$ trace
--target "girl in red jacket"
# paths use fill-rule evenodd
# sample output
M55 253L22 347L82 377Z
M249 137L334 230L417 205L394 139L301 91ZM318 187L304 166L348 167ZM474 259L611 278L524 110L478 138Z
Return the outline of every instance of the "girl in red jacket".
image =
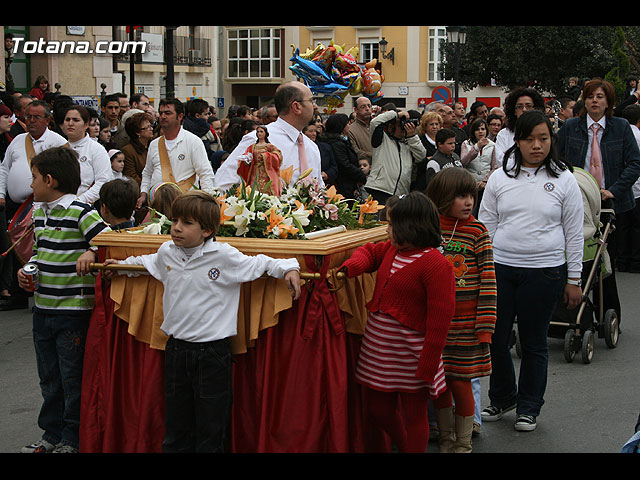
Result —
M444 372L441 356L455 307L455 290L453 270L450 264L437 249L442 241L437 210L431 201L420 191L388 199L386 209L389 241L358 247L342 267L350 278L366 272L378 271L372 300L367 305L369 314L356 369L356 379L363 387L363 400L371 424L387 433L400 452L425 453L429 436L427 402L445 389Z
M470 453L471 449L475 404L471 382L491 373L490 342L495 327L497 296L493 252L490 236L484 225L473 217L472 213L477 195L477 182L471 174L464 168L448 168L437 173L428 185L428 195L439 210L442 241L441 249L446 259L452 264L456 281L456 309L443 353L443 359L447 390L434 401L441 453ZM453 406L455 400L455 412Z

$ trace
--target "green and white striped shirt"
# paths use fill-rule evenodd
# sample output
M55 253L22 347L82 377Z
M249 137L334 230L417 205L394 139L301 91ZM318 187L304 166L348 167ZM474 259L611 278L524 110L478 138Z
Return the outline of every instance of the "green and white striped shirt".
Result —
M78 276L76 272L76 263L78 258L89 249L91 239L104 230L109 228L102 219L97 211L88 204L78 201L75 195L66 194L54 202L36 204L33 212L35 241L34 246L34 255L31 260L38 265L38 287L34 295L35 309L45 313L65 313L70 314L84 312L93 308L95 294L94 290L95 280L92 275Z

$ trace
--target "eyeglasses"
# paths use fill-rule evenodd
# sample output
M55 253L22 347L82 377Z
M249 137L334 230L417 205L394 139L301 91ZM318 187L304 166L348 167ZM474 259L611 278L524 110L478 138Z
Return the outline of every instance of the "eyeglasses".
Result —
M30 115L29 114L25 115L25 117L26 120L32 120L32 119L37 121L41 120L45 118L44 116L36 115Z
M516 104L515 107L515 109L519 111L522 110L530 110L534 108L534 105L532 104Z
M302 103L306 101L312 102L314 101L313 98L309 99L294 100L300 103Z

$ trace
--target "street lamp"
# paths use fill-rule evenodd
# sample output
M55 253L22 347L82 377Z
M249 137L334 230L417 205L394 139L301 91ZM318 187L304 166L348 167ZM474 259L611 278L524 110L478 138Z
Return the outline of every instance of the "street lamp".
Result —
M175 99L174 66L174 33L178 26L165 26L165 59L167 72L166 81L166 99Z
M448 43L453 43L456 45L455 72L455 89L454 93L455 101L456 103L458 100L458 93L459 89L458 84L459 80L460 58L460 46L466 43L466 26L446 26L447 34L447 39Z
M394 63L394 48L392 48L390 52L386 55L386 50L388 43L383 36L382 38L379 42L380 50L383 59L390 59L392 63L393 65Z

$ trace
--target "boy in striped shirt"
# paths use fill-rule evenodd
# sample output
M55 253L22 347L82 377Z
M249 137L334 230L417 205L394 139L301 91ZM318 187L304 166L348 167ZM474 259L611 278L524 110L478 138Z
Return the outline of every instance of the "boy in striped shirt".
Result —
M87 204L77 200L76 193L80 185L80 166L75 152L65 147L56 147L44 151L31 159L32 184L35 206L33 215L34 223L34 253L30 261L38 265L38 286L34 294L33 334L43 401L37 424L44 430L42 439L22 449L23 453L77 452L78 446L82 368L86 335L94 303L94 277L89 274L89 263L96 261L89 243L94 236L108 228L97 211ZM17 276L21 287L28 289L27 279L21 269Z

